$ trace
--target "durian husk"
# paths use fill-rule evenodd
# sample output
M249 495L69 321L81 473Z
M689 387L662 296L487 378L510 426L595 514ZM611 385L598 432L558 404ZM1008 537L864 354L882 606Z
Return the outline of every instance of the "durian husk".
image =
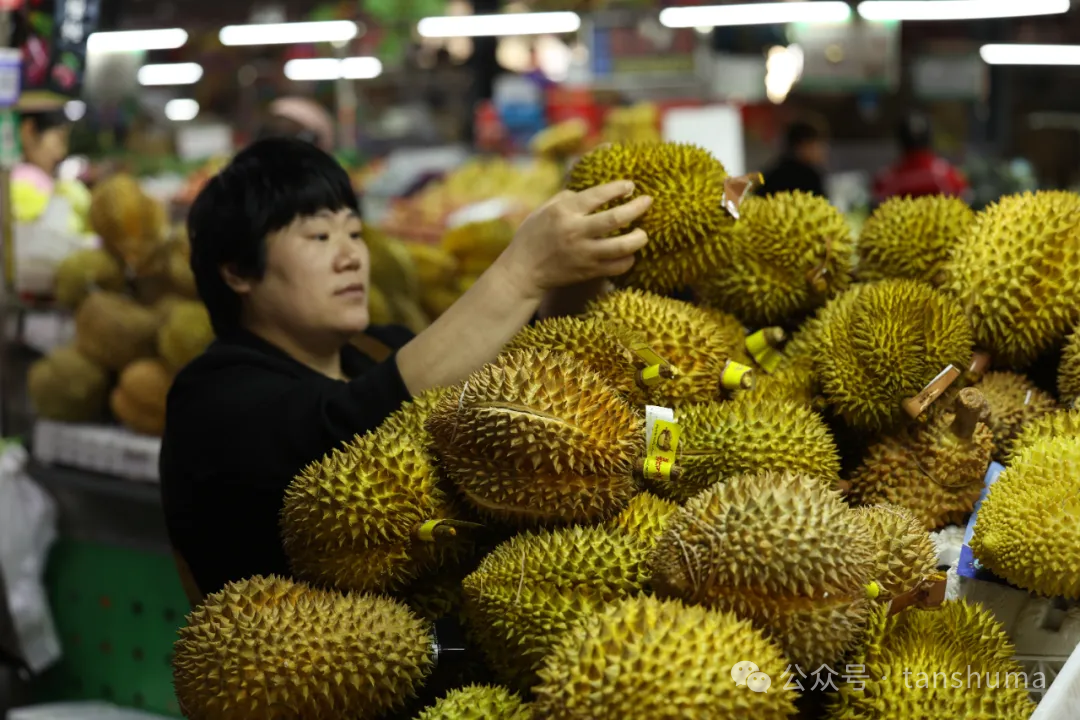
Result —
M1020 678L1028 678L1023 667L1013 658L1014 648L1004 629L989 610L961 599L948 602L934 610L913 608L890 616L887 605L878 606L872 613L864 641L849 662L848 668L857 667L865 679L839 684L839 692L830 696L827 720L914 720L918 718L983 718L987 720L1016 720L1029 717L1036 708Z
M165 323L159 330L157 340L159 353L173 372L177 372L202 353L214 339L214 333L208 311L202 303L195 301L182 301L173 306Z
M1065 436L1080 438L1080 406L1070 410L1059 409L1046 414L1026 424L1017 436L1011 446L1010 452L1005 461L1005 465L1011 465L1029 448L1042 440Z
M167 230L167 215L165 207L159 202L145 193L134 176L119 172L95 185L92 194L90 213L90 220L93 230L102 238L104 247L137 274L141 274L145 263L158 245L164 240Z
M643 592L647 578L647 545L629 534L598 527L575 526L551 531L525 532L496 547L463 582L469 634L483 651L496 675L510 687L526 692L537 682L536 672L544 658L563 634L579 620L599 610L604 604Z
M533 154L545 157L559 158L580 152L588 136L589 129L586 120L579 118L571 118L541 130L529 141L529 149Z
M838 661L859 637L870 603L867 587L873 575L875 546L865 522L841 500L841 496L813 476L770 472L730 478L692 499L669 520L668 527L650 556L653 588L660 597L674 597L705 606L733 612L751 622L780 644L790 661L811 668Z
M102 290L120 293L125 289L126 281L123 267L110 253L102 249L84 249L72 253L63 259L56 270L55 285L56 302L60 307L75 311L88 295L96 290Z
M188 616L174 647L173 680L182 713L192 720L276 720L299 717L308 720L336 720L347 717L362 720L373 720L405 706L434 669L431 627L397 601L369 595L346 595L275 577L257 576L230 584L208 597Z
M913 590L937 571L938 557L936 547L922 521L908 510L898 506L876 505L855 510L867 524L875 543L875 569L871 575L880 587L879 600L886 601Z
M28 370L27 379L28 394L35 413L39 418L64 422L92 422L100 419L104 414L109 391L109 374L107 370L83 355L71 344L53 350L46 356L35 361Z
M423 290L435 287L450 287L457 272L457 261L455 257L441 247L422 243L406 243L405 248L412 260L416 270L419 287Z
M609 530L616 530L630 534L650 547L656 543L665 531L669 520L680 507L675 503L661 498L647 492L642 492L633 498L624 510L605 524Z
M730 240L731 262L710 275L695 288L704 304L730 312L750 326L785 324L805 316L848 287L851 280L851 259L853 250L849 227L843 215L824 198L800 191L777 193L768 197L749 197L739 207L740 218Z
M649 597L635 597L616 602L590 615L561 638L545 662L536 691L535 717L551 720L619 720L637 718L656 720L706 720L742 717L758 720L781 720L794 716L796 692L786 687L782 677L789 663L780 649L747 622L730 613ZM754 692L745 686L737 686L731 675L731 667L750 658L773 681L767 692Z
M1080 407L1078 403L1080 399L1080 329L1070 336L1065 345L1059 367L1059 372L1057 385L1060 396L1063 402L1070 406Z
M891 197L876 208L863 226L858 241L858 262L856 274L860 281L873 281L889 278L905 278L923 281L939 287L946 279L945 266L955 247L971 229L977 216L961 198L942 195L929 195L917 197Z
M948 279L943 288L953 296L969 317L976 343L990 353L998 367L1017 369L1027 368L1041 355L1062 341L1068 332L1080 322L1080 195L1074 192L1046 190L1005 196L979 213L972 228L957 245L946 268Z
M509 219L500 217L489 220L468 223L449 230L440 241L440 247L456 258L459 265L459 271L464 274L480 274L508 247L514 236L515 226Z
M166 414L166 401L173 378L173 374L167 365L158 359L141 359L132 363L120 374L119 382L110 395L110 406L114 414L123 425L137 433L160 437L164 433Z
M415 300L419 299L421 283L416 263L410 251L402 241L389 237L371 225L365 225L363 233L370 254L370 275L387 296L401 296Z
M125 295L104 291L96 291L84 300L75 316L76 346L83 355L110 370L119 372L136 360L155 356L158 325L157 317L151 309L144 307Z
M497 686L475 684L453 690L417 716L416 720L533 720L533 715L529 706L523 702L519 695L505 688Z
M644 460L644 427L641 415L598 375L569 355L543 349L508 351L450 391L427 424L443 470L473 507L488 517L513 524L587 522L607 519L620 511L640 489L634 475L636 463Z
M1080 600L1080 524L1076 520L1080 507L1080 438L1064 436L1040 441L1026 449L999 477L980 506L971 543L973 555L986 567L1015 586L1043 596Z
M185 237L170 242L167 258L166 274L173 291L189 299L199 299L199 295L195 278L190 263L190 246Z
M823 410L826 404L820 393L814 369L814 356L816 349L814 343L813 320L804 323L792 336L782 349L780 363L773 372L756 374L754 388L735 393L735 399L788 401L817 410Z
M987 372L980 381L974 385L986 399L990 408L989 424L994 434L994 459L1000 461L1009 455L1013 441L1028 423L1056 409L1057 403L1053 396L1040 389L1025 376L1012 371Z

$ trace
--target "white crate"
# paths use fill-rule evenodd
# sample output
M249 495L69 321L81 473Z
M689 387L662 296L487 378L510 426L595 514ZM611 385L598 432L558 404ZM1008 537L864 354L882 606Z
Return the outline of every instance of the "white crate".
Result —
M33 455L40 462L61 465L138 481L158 482L158 466L161 443L160 438L141 435L118 426L64 423L39 419L35 424L33 436Z

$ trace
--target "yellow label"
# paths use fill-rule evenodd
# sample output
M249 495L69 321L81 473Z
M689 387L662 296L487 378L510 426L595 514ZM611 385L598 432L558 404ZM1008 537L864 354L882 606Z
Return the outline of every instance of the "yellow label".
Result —
M635 343L630 347L638 356L650 366L654 365L658 366L667 364L667 362L662 358L646 343Z
M866 587L868 597L872 599L876 599L880 594L881 589L879 585L876 581L871 581Z
M416 533L419 540L426 542L434 542L434 529L444 521L440 519L436 519L434 520L429 520L423 523Z
M670 455L650 455L644 460L643 469L643 475L646 480L657 480L670 481L672 468L674 463L674 457L671 453Z
M676 423L660 419L656 419L647 450L648 456L662 456L675 458L681 433L681 427Z
M652 387L664 380L661 374L662 365L656 364L648 367L641 371L640 376L644 384L648 387Z
M721 375L721 383L724 388L728 390L734 390L742 387L743 379L753 369L734 361L728 361Z
M764 329L757 331L746 337L745 342L746 348L751 355L756 358L760 354L772 349L772 347L767 340Z
M768 347L758 354L753 354L755 361L768 373L773 373L779 366L783 359L783 354L772 347Z

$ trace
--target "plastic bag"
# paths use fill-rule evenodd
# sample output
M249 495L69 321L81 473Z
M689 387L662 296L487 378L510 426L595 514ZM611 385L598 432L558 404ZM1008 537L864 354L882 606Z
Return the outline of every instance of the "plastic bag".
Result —
M0 572L3 576L8 609L25 664L33 673L40 673L58 660L62 653L43 581L44 570L50 548L57 536L57 510L54 500L29 477L25 470L28 453L20 444L8 444L0 448Z

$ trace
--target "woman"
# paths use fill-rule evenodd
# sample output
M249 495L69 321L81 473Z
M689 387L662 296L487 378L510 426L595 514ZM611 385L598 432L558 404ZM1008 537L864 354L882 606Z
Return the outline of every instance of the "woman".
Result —
M648 239L642 231L607 237L644 213L652 201L645 196L602 212L593 211L631 192L630 183L613 183L578 193L562 192L523 222L507 250L448 311L416 337L399 327L368 328L369 265L356 199L346 172L324 151L296 139L266 139L241 152L226 169L207 184L192 207L188 222L194 275L218 337L211 347L178 374L169 394L160 468L165 513L172 544L194 580L193 597L217 591L226 583L257 574L289 574L279 534L278 517L287 485L302 468L354 436L376 428L409 398L427 389L455 384L496 357L504 345L534 316L577 311L603 278L625 272ZM348 342L364 330L372 348L384 347L384 357L363 354Z

